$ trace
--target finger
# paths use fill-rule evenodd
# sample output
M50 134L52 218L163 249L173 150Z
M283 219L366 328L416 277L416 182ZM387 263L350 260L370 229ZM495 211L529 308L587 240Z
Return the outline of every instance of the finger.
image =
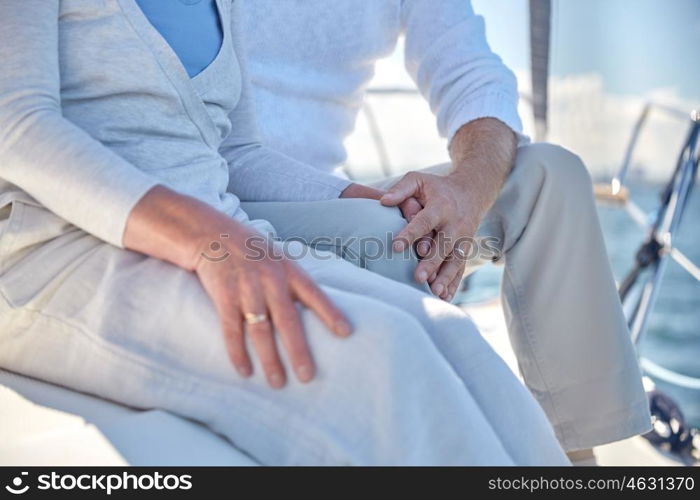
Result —
M219 311L227 353L231 361L240 375L244 377L249 377L253 371L252 365L245 343L245 336L242 313L238 304L227 307L227 311Z
M438 231L435 237L429 254L423 257L416 267L414 274L415 280L419 283L425 283L432 274L438 274L441 265L445 257L442 249L445 245L444 241L445 239L444 232Z
M400 209L404 218L410 222L418 213L423 208L421 204L414 197L410 197L402 203L400 205Z
M432 282L436 279L437 275L437 272L433 272L430 277L429 276L428 282L432 284Z
M278 352L271 323L269 320L255 323L246 323L246 329L254 349L260 361L269 385L274 388L282 388L286 381L285 371ZM260 314L267 314L267 308L260 284L257 280L254 285L247 279L239 288L243 292L241 296L241 304L243 313Z
M425 236L420 238L416 244L416 252L418 256L422 258L426 256L430 253L431 249L432 241L432 236Z
M217 313L220 323L228 356L234 366L240 375L244 377L248 377L253 373L252 364L245 343L243 319L240 309L240 305L235 298L239 293L235 285L227 288L224 284L216 292L211 294ZM232 296L232 292L236 294Z
M454 235L451 231L441 230L436 235L434 248L431 249L430 255L424 257L418 265L415 274L416 280L420 283L425 282L429 276L435 272L439 275L439 271L444 261L446 261L452 253L454 245ZM445 286L449 283L449 280L442 285Z
M460 274L464 268L464 261L453 254L446 259L440 267L435 280L431 285L431 288L435 294L444 299L446 299L449 294L449 286Z
M424 208L402 229L394 239L393 248L395 252L400 252L409 246L414 244L417 240L430 233L437 228L440 221L437 211L428 208Z
M450 303L456 294L462 281L464 274L464 266L461 270L457 275L450 285L448 287L448 294L446 299Z
M284 281L280 280L266 287L266 292L268 308L271 314L273 325L282 341L296 375L301 382L308 382L313 378L314 367L299 314L290 295L289 285Z
M305 305L313 311L326 326L330 330L339 337L346 337L352 333L352 326L345 316L316 284L301 270L294 266L289 274L290 278L290 284L292 291L301 303Z
M408 173L389 189L380 199L381 203L386 206L396 206L404 202L407 198L415 196L419 190L419 176Z

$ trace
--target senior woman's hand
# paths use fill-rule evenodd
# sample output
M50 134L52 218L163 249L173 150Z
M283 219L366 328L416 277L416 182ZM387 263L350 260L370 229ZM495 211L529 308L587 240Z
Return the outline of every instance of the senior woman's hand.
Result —
M299 313L295 306L296 301L311 309L335 336L344 337L351 333L350 323L319 287L292 261L275 253L274 247L251 229L203 203L160 186L156 186L146 194L132 210L123 239L125 247L172 263L196 273L218 313L230 359L240 374L246 377L252 374L253 368L244 337L249 334L252 346L260 361L270 386L277 389L285 385L286 375L277 347L275 335L279 335L298 379L306 383L314 377L314 365L306 341Z

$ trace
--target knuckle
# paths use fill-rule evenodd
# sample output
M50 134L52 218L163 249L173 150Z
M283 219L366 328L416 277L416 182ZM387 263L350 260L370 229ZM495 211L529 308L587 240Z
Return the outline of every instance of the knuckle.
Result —
M262 280L268 282L273 281L278 281L282 276L281 268L273 263L269 262L262 266L261 267L259 275Z
M259 323L248 325L248 333L253 337L260 339L272 335L272 331L271 328L267 322Z
M441 270L437 275L435 282L443 285L446 286L452 281L453 275L447 271L445 270Z
M432 229L432 224L430 220L426 218L422 218L421 220L420 218L419 225L420 235L424 235L431 231Z
M403 179L410 181L416 180L420 174L418 172L414 171L409 171L404 175Z
M289 275L292 280L301 285L308 286L313 283L309 276L299 268L295 266L289 266Z
M311 300L315 299L319 292L319 291L315 283L311 280L303 276L297 283L298 289L304 293L305 297Z
M221 307L222 312L226 312L227 317L230 313L227 311L235 311L239 306L238 296L240 292L237 286L230 286L222 287L215 293L215 300ZM239 293L236 293L237 289Z
M234 365L241 368L244 368L248 366L248 360L246 355L239 350L229 349L229 356Z
M284 303L289 300L290 292L290 280L285 277L281 277L272 277L264 288L264 295L269 298L270 305L273 307L280 307L279 305Z
M220 313L219 313L221 324L225 331L235 331L240 330L241 324L242 319L238 307L225 307L220 309Z
M227 339L226 345L230 356L234 361L243 359L244 352L242 348L242 344L238 342L232 341L232 339Z
M406 232L414 238L418 238L424 236L431 231L430 223L426 218L417 216L413 221L407 228Z
M244 367L248 365L249 361L247 353L242 347L241 345L229 343L227 350L229 358L235 366Z
M430 272L436 272L440 275L440 267L443 261L443 259L439 252L435 252L424 260L427 267Z
M310 293L314 301L321 302L326 302L326 296L324 292L315 283L311 282L310 283Z
M289 345L288 350L290 356L294 361L296 363L302 363L306 362L309 358L308 351L302 343L297 341Z
M223 329L224 335L227 339L236 341L241 339L243 335L242 327L240 323L234 322L223 322Z
M301 331L301 325L296 308L291 311L286 311L281 313L279 319L277 326L278 330L289 338L296 338Z
M263 368L265 372L269 375L281 375L283 369L281 364L275 356L270 359L268 359L262 362Z

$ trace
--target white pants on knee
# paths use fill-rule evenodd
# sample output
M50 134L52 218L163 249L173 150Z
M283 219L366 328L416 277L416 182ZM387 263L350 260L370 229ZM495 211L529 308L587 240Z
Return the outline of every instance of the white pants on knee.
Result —
M204 423L264 464L562 464L568 463L542 411L460 311L425 294L335 258L304 256L298 260L354 322L356 332L348 339L334 338L311 313L302 310L302 317L319 376L306 386L291 379L284 390L270 390L257 363L253 379L240 379L228 360L214 308L194 275L162 261L112 247L65 225L42 208L26 204L14 207L0 258L5 265L0 278L0 367L140 408L161 408Z

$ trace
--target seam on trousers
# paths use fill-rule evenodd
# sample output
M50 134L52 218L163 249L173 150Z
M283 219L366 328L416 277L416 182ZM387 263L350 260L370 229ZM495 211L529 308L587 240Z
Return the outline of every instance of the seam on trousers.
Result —
M467 267L470 268L476 269L488 263L496 264L499 265L503 263L503 259L507 252L505 248L505 236L502 241L499 238L499 255L490 257L487 259L477 259L473 264L469 264L470 261L467 261ZM489 235L496 233L496 231L503 233L501 225L494 221L490 221L485 223L482 220L482 224L479 225L476 234L479 239L479 232L483 232L484 234ZM482 236L482 238L489 237L487 236Z
M528 222L505 251L505 241L503 243L504 248L502 255L505 259L504 279L508 279L513 287L518 314L516 320L521 326L524 336L525 343L529 351L529 356L534 362L535 368L544 387L546 396L550 403L553 415L546 416L556 422L549 421L555 429L555 434L561 434L559 437L562 447L570 447L570 439L565 436L567 430L576 441L580 440L575 426L566 425L560 416L556 395L545 378L542 360L537 356L537 337L533 333L533 328L523 306L526 301L526 296L519 281L517 280L514 266L508 264L508 256L520 243L527 232L528 226L537 207L537 203L541 197L547 181L546 176L543 176L528 218ZM504 227L502 233L505 240L508 236Z
M11 211L7 221L7 226L4 232L4 245L0 243L0 275L5 272L6 259L10 255L5 255L7 250L11 250L12 246L18 238L20 231L14 231L15 228L19 229L24 218L26 206L20 200L15 200L10 203L11 207Z
M521 323L531 359L535 361L535 367L545 389L545 393L550 402L554 418L557 422L551 422L554 427L560 429L562 435L560 437L563 446L570 446L569 439L564 435L564 428L568 427L561 418L557 408L558 404L555 399L555 395L548 384L543 372L541 361L537 355L536 344L536 338L531 334L532 330L523 306L522 289L519 283L513 277L511 272L506 269L504 274L504 278L509 280L513 286L515 293L515 298L518 308L517 321ZM576 441L580 441L579 437L575 429L572 425L568 430L573 433Z
M10 310L25 312L50 321L55 321L61 326L69 329L78 333L96 347L95 352L110 362L109 355L118 357L121 361L146 371L149 376L159 376L173 388L179 388L195 395L202 394L219 402L222 398L232 402L237 402L225 390L228 386L221 382L185 372L172 371L161 365L152 364L145 358L134 356L131 352L122 350L85 331L79 326L41 311L25 307L20 309L10 308ZM295 439L302 438L306 443L292 443L292 447L300 445L305 447L310 454L318 458L320 463L343 463L341 459L333 457L327 446L328 440L323 436L313 436L309 429L314 427L313 423L307 422L298 414L293 417L298 422L305 422L306 426L297 423L290 426L288 421L284 424L293 428ZM243 417L255 426L262 428L273 436L279 427L271 423L262 423L259 414L248 413L242 410ZM269 406L271 402L247 392L245 396L263 402L263 406ZM220 392L207 388L207 384L222 387ZM257 462L261 461L250 450L242 450L251 455ZM9 305L7 299L0 289L0 294ZM216 431L207 425L212 432L221 434L221 431ZM237 448L232 439L224 435ZM240 411L242 406L237 404L236 408ZM194 387L200 390L194 393ZM285 417L291 416L286 412Z

